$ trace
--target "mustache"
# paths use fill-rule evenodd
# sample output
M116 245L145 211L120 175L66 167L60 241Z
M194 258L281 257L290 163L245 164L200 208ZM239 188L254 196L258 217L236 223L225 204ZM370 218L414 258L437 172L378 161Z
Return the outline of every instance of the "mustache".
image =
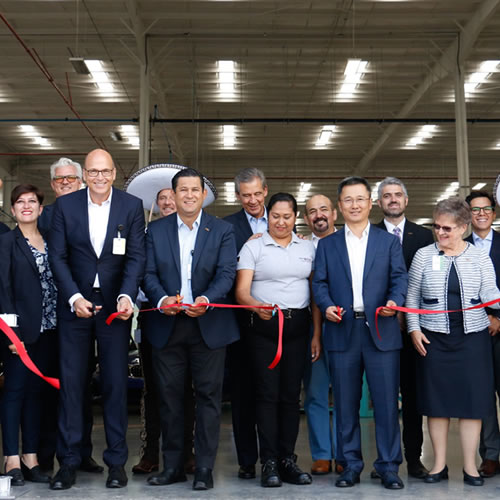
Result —
M318 217L313 220L313 222L314 224L318 222L319 221L323 221L328 222L328 219L325 217Z

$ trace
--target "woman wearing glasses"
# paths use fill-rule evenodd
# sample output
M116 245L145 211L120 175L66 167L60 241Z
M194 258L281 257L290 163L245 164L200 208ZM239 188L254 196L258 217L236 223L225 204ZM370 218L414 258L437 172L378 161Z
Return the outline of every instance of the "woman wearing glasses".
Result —
M0 237L0 312L18 315L18 327L16 332L32 360L44 374L53 361L53 354L57 350L56 327L56 289L47 257L47 245L37 227L38 218L42 211L43 195L36 186L26 184L16 186L11 193L11 210L17 222L16 228ZM4 369L4 385L1 409L2 439L5 468L5 474L11 476L13 486L23 486L25 479L34 482L48 483L50 478L41 472L37 459L41 416L41 392L43 381L26 368L20 359L15 345L6 340L0 346ZM22 429L22 457L19 456L19 433Z
M481 427L481 419L495 413L491 343L488 331L489 321L484 308L460 312L440 313L428 315L407 314L408 329L415 347L420 355L417 370L417 398L419 413L428 416L428 426L434 452L434 465L423 481L434 484L449 477L446 462L447 439L450 418L458 418L463 457L463 477L465 483L474 486L482 486L483 480L478 474L475 462ZM454 197L439 202L434 209L434 230L437 242L421 249L415 255L409 273L409 284L406 307L433 310L454 310L465 309L500 297L493 265L487 253L462 239L472 218L469 206L461 199Z

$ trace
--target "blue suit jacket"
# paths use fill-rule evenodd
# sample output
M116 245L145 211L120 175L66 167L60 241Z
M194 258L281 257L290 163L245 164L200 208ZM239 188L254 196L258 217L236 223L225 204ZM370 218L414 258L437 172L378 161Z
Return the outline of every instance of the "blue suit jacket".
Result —
M232 287L236 272L236 247L232 225L203 212L195 244L192 265L192 292L194 298L204 295L213 303L229 302L226 297ZM146 295L155 307L163 296L174 296L181 288L180 257L178 234L177 215L172 214L149 224L146 239L147 259L145 276L143 284ZM232 310L210 309L197 319L203 339L209 348L214 349L227 345L239 339L239 333L234 314ZM148 338L153 346L161 348L167 344L175 322L175 316L169 316L157 311L149 313L154 316Z
M19 327L15 330L21 340L29 344L34 342L39 338L42 319L42 289L38 270L32 253L20 229L16 227L15 229L6 233L0 237L0 312L17 314ZM7 344L11 342L5 337Z
M363 297L368 326L375 345L381 351L395 350L402 348L402 342L399 324L396 316L379 318L378 322L381 340L378 339L375 327L375 311L377 307L385 305L388 300L393 300L398 305L403 305L406 297L408 279L400 242L396 237L376 227L371 225L368 238L363 278ZM319 241L315 262L313 285L314 298L323 315L328 307L333 305L342 307L346 312L340 324L325 320L323 341L326 350L343 351L347 349L354 319L351 271L345 237L345 229L342 229Z
M233 226L236 244L236 248L238 253L239 253L242 247L253 234L251 227L249 223L246 215L244 209L241 210L224 218L225 221L231 223Z
M116 299L121 294L128 294L134 302L143 275L145 262L144 231L144 215L141 199L114 188L113 191L105 242L99 259L92 246L89 231L87 189L77 191L58 198L55 204L49 236L49 258L58 289L58 312L69 319L76 316L71 311L68 301L70 297L79 292L87 299L91 294L96 273L98 273L105 309L109 312L116 312ZM113 238L117 237L119 225L122 238L126 238L126 255L114 255L112 251L113 247Z
M489 254L495 268L496 276L497 287L500 288L500 234L493 229L493 238L491 248ZM496 309L486 308L487 313L495 316L500 318L500 312ZM471 233L471 235L464 239L472 244L475 244Z

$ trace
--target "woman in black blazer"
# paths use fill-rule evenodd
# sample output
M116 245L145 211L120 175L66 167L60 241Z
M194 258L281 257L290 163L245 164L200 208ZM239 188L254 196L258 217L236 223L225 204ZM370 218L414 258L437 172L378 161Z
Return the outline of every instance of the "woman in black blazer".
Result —
M47 246L37 227L37 221L42 209L43 195L36 186L26 184L16 186L11 193L11 210L18 223L16 228L0 237L0 311L18 315L18 326L15 330L31 358L42 372L46 371L57 348L56 335L56 290L47 257ZM4 339L0 346L4 365L4 385L1 409L2 440L6 474L12 477L11 485L22 486L25 479L35 482L49 482L50 478L41 473L36 454L38 446L42 403L40 397L43 381L26 368L19 358L15 345ZM22 459L19 455L19 431L22 427Z

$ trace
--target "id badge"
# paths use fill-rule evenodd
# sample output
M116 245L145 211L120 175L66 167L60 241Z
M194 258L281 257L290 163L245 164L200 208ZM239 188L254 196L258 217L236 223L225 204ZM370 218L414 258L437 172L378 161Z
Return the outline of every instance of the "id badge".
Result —
M434 255L432 258L432 270L435 271L439 271L443 269L443 260L442 256L438 255Z
M126 238L116 237L113 240L113 252L111 252L115 255L125 255L126 247Z

